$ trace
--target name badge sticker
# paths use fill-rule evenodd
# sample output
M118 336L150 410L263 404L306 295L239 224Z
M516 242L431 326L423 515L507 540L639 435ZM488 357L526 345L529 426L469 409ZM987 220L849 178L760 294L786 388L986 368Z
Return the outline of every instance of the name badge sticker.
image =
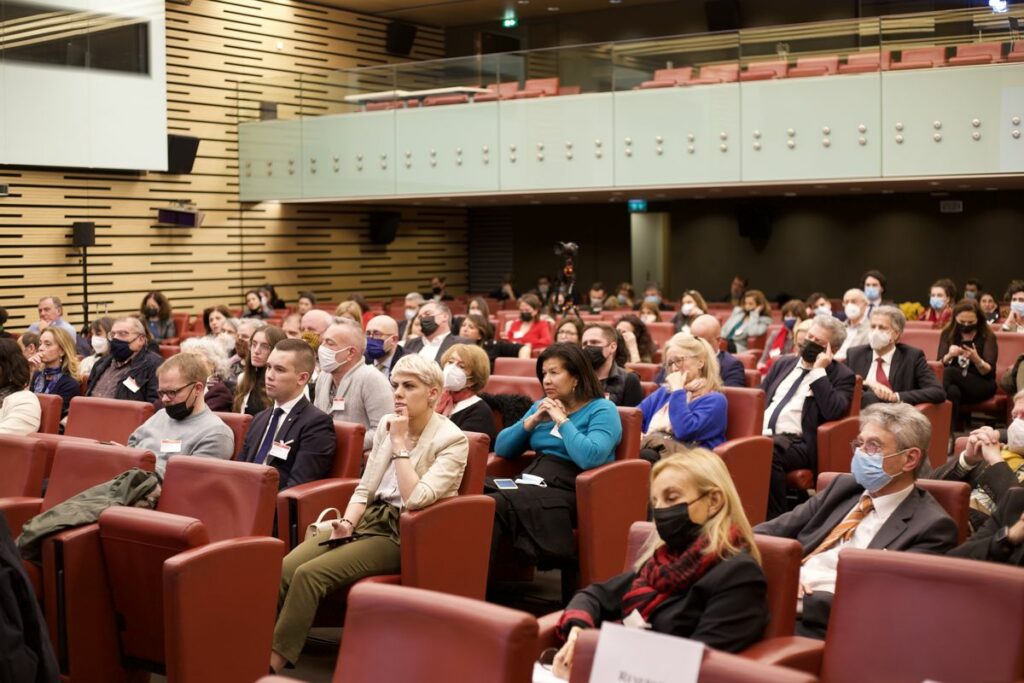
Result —
M550 433L553 436L557 438L561 439L563 438L559 431L557 422L552 429Z
M182 453L182 441L180 440L162 439L160 443L160 453Z
M344 412L345 408L345 401L344 397L337 397L333 399L332 410L336 412Z
M139 391L140 387L132 377L127 377L122 383L125 387L129 389L132 393L136 393Z
M288 458L290 451L290 446L289 446L282 442L275 441L269 451L270 456L284 460Z

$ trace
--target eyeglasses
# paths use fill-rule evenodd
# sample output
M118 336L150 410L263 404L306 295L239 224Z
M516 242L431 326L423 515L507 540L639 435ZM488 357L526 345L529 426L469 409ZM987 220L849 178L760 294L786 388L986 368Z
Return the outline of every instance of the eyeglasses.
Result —
M873 440L865 441L858 439L850 441L851 451L855 452L859 449L868 455L875 456L881 454L883 447L881 443ZM891 454L882 456L885 458L892 457L911 449L907 448L895 452Z
M165 401L171 400L183 390L194 385L192 384L186 384L176 389L160 390L157 391L158 398Z
M697 358L697 356L691 355L686 355L671 359L666 360L666 366L671 368L681 366L684 360L693 359Z
M108 335L108 339L117 339L127 341L133 341L138 338L143 336L137 333L125 331L118 331L116 332L112 332Z
M377 331L367 331L365 336L369 339L385 340L391 336L389 334Z

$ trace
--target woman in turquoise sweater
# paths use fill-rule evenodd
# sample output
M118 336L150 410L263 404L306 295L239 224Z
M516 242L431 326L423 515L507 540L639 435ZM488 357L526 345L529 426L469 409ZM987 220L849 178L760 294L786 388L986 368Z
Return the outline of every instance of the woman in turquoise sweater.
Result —
M503 430L496 439L495 452L499 457L514 458L529 450L535 450L539 455L522 473L535 484L520 483L516 489L497 489L492 483L487 490L497 503L492 543L492 555L501 544L509 544L533 562L557 562L575 557L574 529L576 525L575 479L579 473L613 461L616 447L621 439L622 429L616 406L603 397L599 382L587 357L578 345L559 343L548 347L537 360L537 374L546 396L534 404L519 422Z

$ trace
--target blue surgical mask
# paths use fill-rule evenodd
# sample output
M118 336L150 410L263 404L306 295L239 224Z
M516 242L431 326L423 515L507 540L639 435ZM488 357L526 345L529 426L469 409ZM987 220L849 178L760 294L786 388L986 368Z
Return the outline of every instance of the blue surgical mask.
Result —
M787 318L782 321L784 325L788 330L792 330L795 326L797 319L793 318Z
M875 286L864 286L864 292L866 297L870 302L874 302L879 300L881 295L880 287Z
M1019 316L1024 316L1024 302L1018 301L1013 301L1010 305L1012 311L1016 313Z
M946 300L942 297L931 297L929 302L932 309L937 311L943 309L946 304Z
M869 492L879 491L892 481L892 476L885 472L883 468L884 459L904 453L906 449L887 456L866 454L861 448L856 448L851 463L851 470L858 484Z
M369 338L366 341L366 348L364 354L367 359L371 361L377 360L385 355L384 340Z
M657 295L649 295L644 298L645 303L648 303L656 305L660 305L661 297Z
M972 300L976 299L977 297L977 293L973 291L965 291L964 294L965 298Z

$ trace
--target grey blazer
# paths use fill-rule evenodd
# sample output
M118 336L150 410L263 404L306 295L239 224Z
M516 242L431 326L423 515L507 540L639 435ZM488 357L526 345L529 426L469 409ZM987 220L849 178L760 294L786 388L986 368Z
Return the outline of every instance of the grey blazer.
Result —
M374 434L382 418L386 415L394 412L394 399L390 383L376 367L361 363L342 377L336 390L332 396L331 389L333 378L330 373L321 373L317 381L314 396L314 405L337 421L363 424L366 428L363 447L364 453L373 447ZM344 398L344 410L334 410L334 398Z

